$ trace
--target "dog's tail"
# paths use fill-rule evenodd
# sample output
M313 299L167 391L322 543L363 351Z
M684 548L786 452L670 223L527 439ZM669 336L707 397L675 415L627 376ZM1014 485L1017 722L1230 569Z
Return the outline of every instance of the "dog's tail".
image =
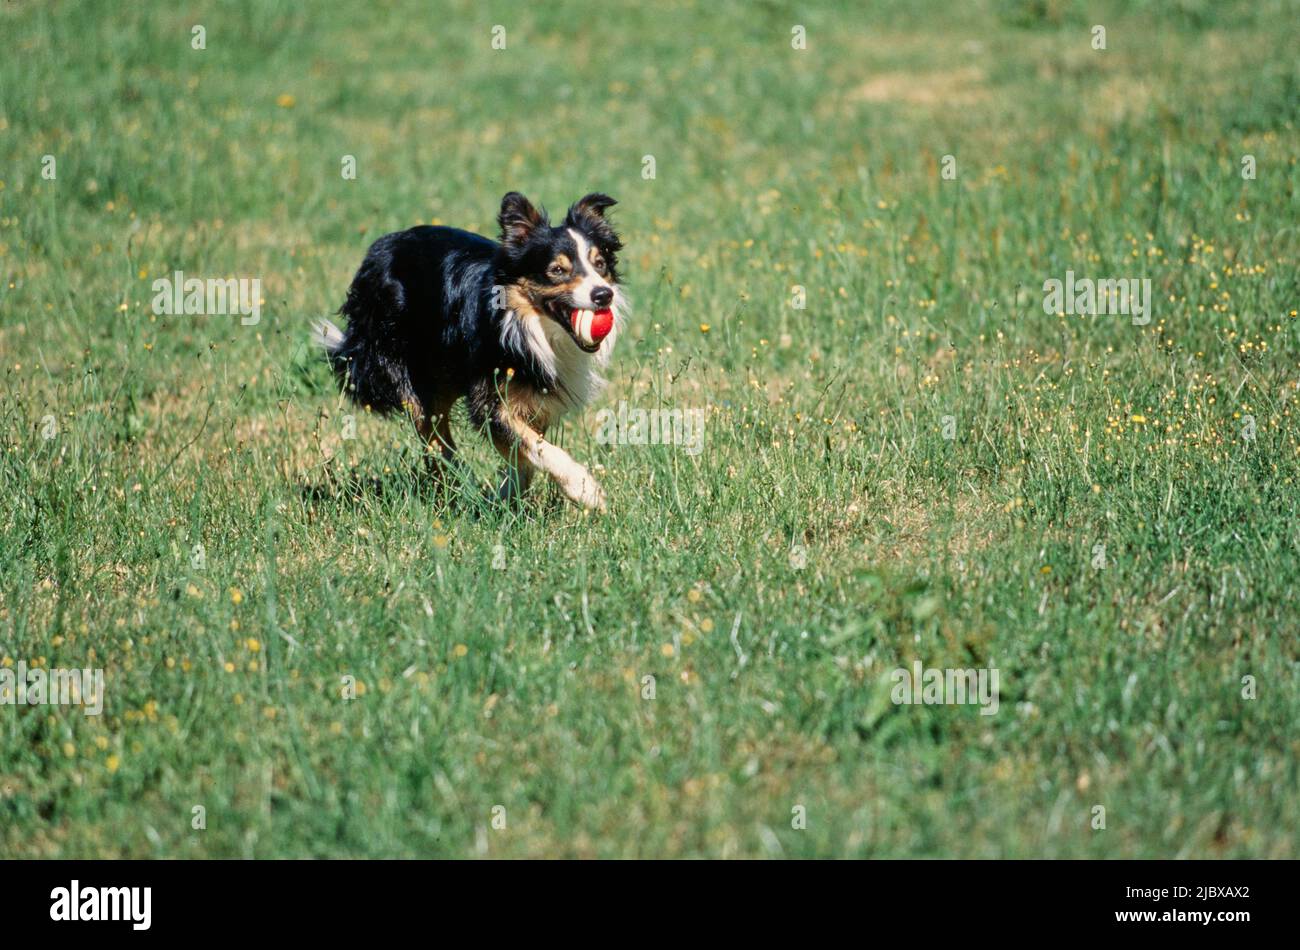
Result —
M346 361L341 354L346 342L345 333L328 319L313 321L311 338L313 343L324 351L329 362L336 373L341 372Z
M313 320L311 337L314 345L322 349L331 368L347 396L353 403L381 415L406 406L410 400L408 383L398 388L398 382L405 383L405 370L399 366L402 376L394 382L395 369L374 354L363 336L358 340L358 325L355 318L350 318L347 330L342 330L327 319Z
M343 331L326 318L312 322L312 339L314 344L324 349L327 354L331 359L336 356L343 346L345 341Z

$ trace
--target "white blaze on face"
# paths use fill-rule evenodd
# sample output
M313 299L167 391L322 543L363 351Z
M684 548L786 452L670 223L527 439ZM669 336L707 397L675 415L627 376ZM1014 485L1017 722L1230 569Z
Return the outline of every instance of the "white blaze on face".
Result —
M572 293L578 307L589 311L599 309L592 299L591 292L598 287L607 287L617 295L617 289L594 270L590 260L591 245L581 233L575 229L569 228L568 232L577 246L577 261L574 266L582 277L581 281Z

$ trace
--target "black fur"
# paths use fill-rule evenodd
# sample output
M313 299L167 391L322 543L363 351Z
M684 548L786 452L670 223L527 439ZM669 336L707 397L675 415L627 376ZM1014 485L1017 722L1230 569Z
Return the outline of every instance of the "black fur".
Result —
M348 320L341 346L328 350L329 360L351 398L358 404L382 413L412 407L433 407L443 392L464 393L472 380L508 363L491 329L499 320L490 307L497 245L484 237L453 228L422 226L382 237L371 246L348 291L339 313Z

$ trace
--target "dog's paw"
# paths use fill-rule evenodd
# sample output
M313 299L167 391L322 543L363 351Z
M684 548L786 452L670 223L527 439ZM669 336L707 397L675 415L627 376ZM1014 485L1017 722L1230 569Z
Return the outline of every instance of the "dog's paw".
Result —
M605 493L597 481L588 473L584 471L565 480L560 486L567 497L575 504L587 510L596 511L604 514L607 510L607 503Z

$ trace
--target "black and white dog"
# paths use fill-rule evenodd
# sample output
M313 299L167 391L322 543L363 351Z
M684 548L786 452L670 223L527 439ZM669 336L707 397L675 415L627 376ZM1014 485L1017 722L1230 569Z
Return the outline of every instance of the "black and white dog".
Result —
M501 200L499 243L473 233L446 227L422 226L384 236L371 245L339 312L348 319L345 330L321 320L315 334L352 401L375 412L408 412L435 460L453 463L455 449L449 424L450 409L464 396L473 425L487 431L508 466L501 497L511 498L525 490L536 469L548 474L572 502L587 509L605 510L604 492L586 468L543 436L566 411L580 408L597 394L627 306L618 282L616 255L623 245L605 216L615 199L595 192L574 203L558 228L524 196L512 191Z

